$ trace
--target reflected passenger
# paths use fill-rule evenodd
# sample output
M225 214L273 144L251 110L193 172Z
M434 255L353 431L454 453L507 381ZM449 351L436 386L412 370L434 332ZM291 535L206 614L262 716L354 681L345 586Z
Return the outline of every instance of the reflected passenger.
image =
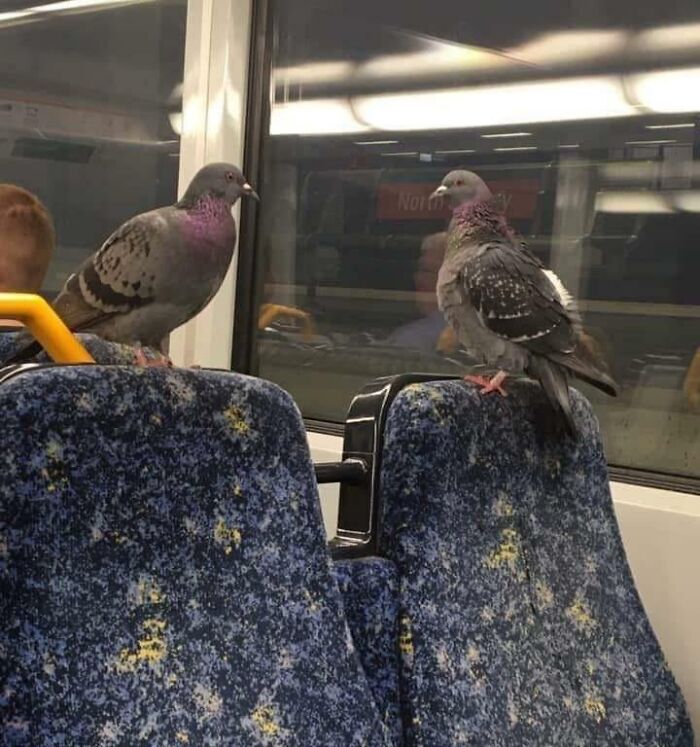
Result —
M411 348L430 353L435 352L441 335L446 327L446 322L437 305L437 299L435 291L438 272L445 254L447 233L442 232L426 236L421 245L417 269L414 274L414 283L417 294L416 303L422 315L420 319L415 320L395 330L387 340L388 344L400 347Z
M53 254L55 242L55 233L52 220L46 208L36 196L21 187L9 184L0 184L0 293L14 292L31 293L38 293L43 283ZM9 330L13 331L22 326L18 321L0 319L0 331Z

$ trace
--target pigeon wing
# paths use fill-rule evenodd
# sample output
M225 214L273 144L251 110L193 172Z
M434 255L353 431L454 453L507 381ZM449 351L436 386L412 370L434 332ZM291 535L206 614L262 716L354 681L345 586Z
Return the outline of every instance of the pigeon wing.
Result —
M86 260L80 268L69 278L61 292L54 302L54 308L71 330L76 331L88 329L115 315L121 315L152 303L155 297L154 253L159 243L156 238L163 226L164 218L158 215L158 210L135 217L126 222L109 237L100 250Z
M513 343L519 344L533 352L543 355L554 352L565 353L572 351L575 345L575 337L572 322L562 304L557 291L540 262L523 247L504 241L495 241L484 244L482 248L467 260L462 271L462 281L471 303L478 313L481 321L491 332Z

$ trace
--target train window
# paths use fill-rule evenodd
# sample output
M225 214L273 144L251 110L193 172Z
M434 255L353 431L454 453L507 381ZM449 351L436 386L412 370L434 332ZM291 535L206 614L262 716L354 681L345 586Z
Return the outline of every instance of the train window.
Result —
M433 289L444 248L447 208L427 199L447 171L461 166L476 172L506 200L508 219L537 255L555 269L579 300L586 328L624 389L620 398L610 399L582 386L597 408L612 465L689 478L700 478L700 8L696 0L624 0L618 3L496 0L488 3L407 3L400 0L287 0L276 4L270 36L273 49L270 122L263 138L263 205L258 236L260 303L292 307L310 314L315 327L311 338L295 317L282 315L257 334L254 356L258 372L289 389L310 419L341 422L353 393L370 378L410 370L459 373L468 360L446 340Z
M0 182L16 183L36 193L51 211L57 228L57 248L42 291L51 298L78 263L95 249L129 216L176 200L179 160L179 117L185 42L186 0L127 0L117 3L87 0L46 3L35 0L12 0L0 9Z

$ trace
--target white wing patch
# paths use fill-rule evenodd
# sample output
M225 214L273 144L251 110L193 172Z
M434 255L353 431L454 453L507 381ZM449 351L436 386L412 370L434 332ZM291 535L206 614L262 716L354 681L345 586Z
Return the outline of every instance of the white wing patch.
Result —
M547 269L543 269L542 271L553 286L557 294L559 301L564 308L568 309L574 306L574 300L572 296L566 288L560 278L551 270Z

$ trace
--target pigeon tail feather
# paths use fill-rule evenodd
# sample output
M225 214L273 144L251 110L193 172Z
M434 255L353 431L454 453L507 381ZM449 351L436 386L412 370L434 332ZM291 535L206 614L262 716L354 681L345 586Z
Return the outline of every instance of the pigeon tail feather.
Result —
M566 369L542 356L532 354L528 368L528 372L540 382L550 406L547 411L539 414L538 420L548 434L557 436L563 433L573 438L577 437L577 429L573 416L568 382L569 376Z
M603 371L586 347L579 340L574 351L570 353L564 353L552 352L547 355L549 359L567 369L575 376L604 392L605 394L615 397L619 395L620 388L610 375Z

